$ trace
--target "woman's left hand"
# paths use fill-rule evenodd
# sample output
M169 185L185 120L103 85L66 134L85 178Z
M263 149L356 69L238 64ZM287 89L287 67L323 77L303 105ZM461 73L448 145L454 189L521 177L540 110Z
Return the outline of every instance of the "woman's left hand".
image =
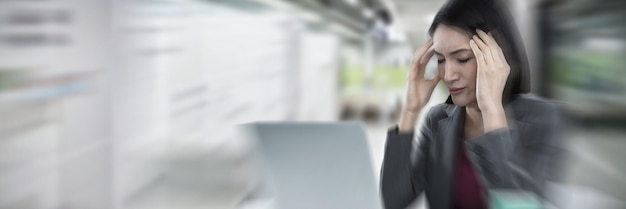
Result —
M478 36L474 35L470 41L470 46L477 60L476 93L477 104L483 115L484 130L485 132L496 129L506 127L506 118L502 103L502 96L510 71L510 67L507 62L501 49L491 34L489 34L477 29Z
M505 58L501 49L491 34L488 34L480 30L477 30L478 37L475 34L470 42L470 46L476 58L478 66L477 68L476 87L476 97L479 108L483 111L490 111L498 108L502 108L502 98L503 92L510 70L510 68Z

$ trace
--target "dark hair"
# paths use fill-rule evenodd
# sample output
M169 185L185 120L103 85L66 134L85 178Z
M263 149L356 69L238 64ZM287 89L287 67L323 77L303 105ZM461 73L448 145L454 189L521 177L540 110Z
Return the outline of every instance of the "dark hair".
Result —
M492 33L496 41L501 48L506 59L510 67L510 72L503 93L503 103L507 103L520 94L528 93L530 89L529 69L527 57L518 31L511 15L507 8L500 4L501 2L494 0L448 0L436 15L428 32L431 37L440 24L456 27L469 34L469 36L476 35L476 29ZM445 103L452 103L450 95Z

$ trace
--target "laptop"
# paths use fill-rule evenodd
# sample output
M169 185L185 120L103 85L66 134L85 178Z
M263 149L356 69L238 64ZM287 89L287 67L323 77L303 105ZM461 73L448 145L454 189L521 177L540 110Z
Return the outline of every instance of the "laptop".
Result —
M266 174L268 190L273 198L273 208L284 209L344 209L348 208L371 209L380 209L382 206L376 181L366 135L362 123L354 122L326 123L292 123L267 122L250 124L244 126L257 144Z

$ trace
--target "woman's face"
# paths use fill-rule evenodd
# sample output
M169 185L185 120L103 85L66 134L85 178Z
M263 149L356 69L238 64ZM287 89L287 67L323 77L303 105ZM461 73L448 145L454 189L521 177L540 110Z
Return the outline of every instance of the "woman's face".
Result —
M439 24L433 34L433 48L438 61L438 73L448 87L453 103L458 106L466 106L476 101L476 81L477 63L469 44L470 37L459 29L442 24Z

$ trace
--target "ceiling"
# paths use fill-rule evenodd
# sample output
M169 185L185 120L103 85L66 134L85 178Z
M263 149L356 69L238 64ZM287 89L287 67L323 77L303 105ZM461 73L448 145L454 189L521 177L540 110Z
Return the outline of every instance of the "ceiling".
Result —
M372 25L375 19L379 19L387 23L398 32L405 35L406 40L414 47L418 47L422 43L427 40L427 30L435 14L446 0L252 0L203 0L208 1L227 3L234 4L232 3L248 4L254 2L272 3L279 2L288 2L318 14L326 19L330 19L345 26L358 33L365 33ZM257 8L257 5L252 5L253 8Z
M358 31L366 30L365 26L372 20L362 13L366 9L374 12L376 16L380 18L382 14L390 17L388 22L393 27L400 32L404 32L407 40L411 45L416 46L425 41L427 37L427 30L436 12L446 0L287 0L299 5L322 14L324 16L331 17Z
M435 14L445 2L445 0L382 0L385 5L389 8L395 20L393 27L397 27L397 29L405 32L407 40L413 47L419 46L420 45L427 40L427 31Z

